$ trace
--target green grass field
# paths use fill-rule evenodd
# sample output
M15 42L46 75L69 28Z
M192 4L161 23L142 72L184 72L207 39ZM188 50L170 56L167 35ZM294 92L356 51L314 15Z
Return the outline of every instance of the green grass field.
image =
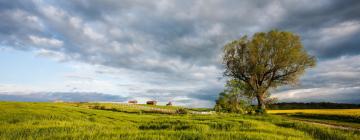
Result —
M360 139L360 132L355 130L344 130L292 120L285 117L274 115L261 116L251 115L221 114L213 114L207 115L191 114L181 115L171 112L177 110L180 107L173 107L137 105L111 104L85 103L34 103L12 102L0 102L0 139L95 139L171 139L198 140L202 139L207 140L217 139L221 140L232 139L289 139L293 140L320 139ZM166 109L154 111L153 108ZM169 110L171 113L165 113Z
M360 129L360 109L297 109L293 110L272 110L268 111L268 113L281 115L292 118L296 118L316 122L329 124L342 126L356 128L356 129Z

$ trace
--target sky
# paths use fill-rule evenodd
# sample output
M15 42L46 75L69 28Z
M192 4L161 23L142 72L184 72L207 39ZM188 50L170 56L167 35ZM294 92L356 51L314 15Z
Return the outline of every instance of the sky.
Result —
M64 1L46 0L0 0L0 100L44 101L58 99L73 101L124 101L135 99L141 102L148 100L157 100L163 103L171 101L176 105L199 107L209 107L213 106L218 95L224 88L227 77L223 77L224 67L222 63L222 47L227 43L244 35L251 35L257 32L266 32L273 29L289 31L299 35L306 50L317 59L317 66L306 71L296 86L285 86L270 90L271 94L282 102L323 102L360 103L360 0L346 0L342 1L334 0L296 0L292 1L270 0L265 1L255 0L161 0L154 1L142 0L95 0L91 1L79 0Z

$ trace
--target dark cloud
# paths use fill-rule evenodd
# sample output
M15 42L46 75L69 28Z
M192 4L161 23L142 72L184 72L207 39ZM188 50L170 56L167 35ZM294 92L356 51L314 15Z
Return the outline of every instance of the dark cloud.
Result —
M218 96L222 89L218 88L211 87L207 89L198 90L200 91L195 91L192 93L188 95L188 97L201 100L215 101L218 97Z
M283 8L286 9L287 13L286 15L279 24L281 27L297 31L298 32L304 32L308 31L321 29L321 28L345 21L358 20L360 19L360 15L357 10L360 8L360 2L355 0L349 0L347 1L319 1L315 2L309 1L298 1L284 2Z
M360 43L357 37L360 33L360 16L359 12L360 6L360 2L355 0L350 0L348 1L319 1L315 2L310 5L309 1L295 2L290 2L285 4L286 14L278 24L277 28L293 31L301 35L301 36L304 41L304 46L314 55L322 59L331 59L345 55L356 55L360 53L358 47Z
M357 33L352 34L345 39L337 42L333 42L333 44L329 44L326 48L324 46L320 46L323 48L316 48L313 50L316 50L317 54L320 58L334 58L343 56L348 55L358 55L360 52L360 39L358 38L360 35L360 28L359 30ZM358 25L359 27L360 27L360 25Z
M145 88L138 85L132 96L151 96L155 94L164 95L167 99L172 97L185 96L195 99L213 101L222 87L223 81L217 80L223 70L221 63L221 49L224 44L243 35L251 35L256 32L270 30L276 28L294 32L302 37L305 48L313 55L317 57L320 65L326 65L327 61L334 61L345 57L345 59L353 58L360 55L360 42L358 38L360 34L360 2L355 0L343 1L261 1L214 0L204 1L141 1L136 0L108 1L97 0L89 2L80 0L66 1L16 1L0 2L0 18L4 21L0 23L0 46L11 47L24 50L41 50L43 55L57 57L61 56L61 61L77 61L119 69L125 69L134 73L140 73L135 77L142 77L140 82L156 86L160 85L169 87L155 88ZM285 89L301 89L332 86L343 87L355 87L359 81L349 78L344 74L336 74L337 70L321 71L318 66L314 71L307 73L298 87ZM352 63L343 65L352 69L345 71L349 74L358 72L358 68ZM98 71L99 74L107 74L114 73L106 71ZM192 87L186 90L186 86Z

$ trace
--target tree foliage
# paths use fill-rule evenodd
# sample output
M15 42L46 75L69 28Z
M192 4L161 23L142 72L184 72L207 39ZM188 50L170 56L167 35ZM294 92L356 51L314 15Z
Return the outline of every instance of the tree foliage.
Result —
M219 98L216 100L215 111L219 112L238 113L244 114L249 112L253 110L252 109L251 102L253 98L253 94L251 92L247 92L246 86L243 82L235 80L229 80L226 85L226 89L222 92L219 94Z
M314 57L307 54L301 43L300 37L290 32L279 31L277 30L271 30L273 31L255 33L251 39L246 36L244 36L224 46L224 51L223 62L226 68L225 75L242 82L249 88L248 90L255 96L258 102L258 109L265 110L265 97L269 96L268 89L289 84L295 84L307 68L314 67L316 62Z

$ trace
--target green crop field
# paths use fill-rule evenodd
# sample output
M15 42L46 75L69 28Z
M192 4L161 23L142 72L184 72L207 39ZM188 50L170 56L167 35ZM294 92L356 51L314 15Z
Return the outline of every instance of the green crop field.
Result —
M360 109L296 109L294 110L272 110L268 111L268 113L281 115L292 118L296 118L311 121L342 126L350 127L358 129L360 129Z
M149 106L145 105L110 104L102 103L34 103L12 102L0 102L0 139L85 139L172 139L197 140L202 139L206 140L217 139L221 140L232 139L289 139L293 140L320 139L355 139L360 139L360 132L356 130L348 130L340 129L288 119L282 116L274 115L259 116L255 115L219 114L214 113L202 115L190 110L187 114L181 114L177 113L180 107Z
M282 113L291 114L301 113L308 114L313 114L330 115L336 115L349 116L360 117L360 109L295 109L293 110L270 110L267 112L271 113L276 114Z

